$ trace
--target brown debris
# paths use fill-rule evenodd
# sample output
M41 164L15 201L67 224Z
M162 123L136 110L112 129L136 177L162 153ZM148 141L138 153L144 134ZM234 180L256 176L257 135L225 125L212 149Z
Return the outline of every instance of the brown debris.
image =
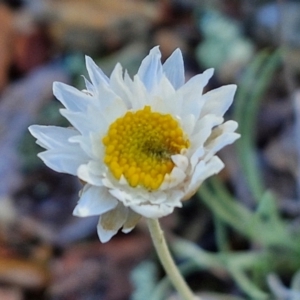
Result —
M134 266L148 256L151 249L151 243L149 237L143 233L134 233L129 235L117 237L105 244L101 244L97 241L95 242L76 245L67 249L62 258L55 260L53 271L53 277L54 281L50 289L50 294L54 297L68 297L68 295L73 295L77 293L81 293L88 288L95 291L99 288L104 300L112 300L127 299L131 293L132 289L130 279L130 273Z
M4 5L0 3L0 18L1 22L0 39L0 93L8 82L8 75L9 67L11 63L12 59L12 52L14 32L13 27L13 15L9 8Z
M18 286L22 288L31 289L40 289L45 287L49 281L49 274L46 269L33 262L27 261L28 260L0 258L0 282L8 283L14 285Z

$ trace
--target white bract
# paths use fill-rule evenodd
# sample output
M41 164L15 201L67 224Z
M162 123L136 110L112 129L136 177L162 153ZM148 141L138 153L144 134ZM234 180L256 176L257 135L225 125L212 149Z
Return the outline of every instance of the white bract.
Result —
M74 215L82 217L96 215L100 215L97 231L101 241L106 242L121 229L126 233L132 230L142 215L148 218L160 218L173 212L174 208L182 206L182 201L192 196L206 178L218 172L225 166L215 153L226 145L234 142L239 136L235 131L238 124L234 121L224 122L223 116L233 101L236 85L227 85L203 94L203 89L213 74L212 68L194 77L185 84L184 67L181 51L177 49L162 65L160 49L156 46L142 62L137 74L131 79L122 69L121 65L117 64L109 79L96 65L90 57L85 58L90 81L86 80L86 90L82 91L62 83L55 82L53 88L54 94L65 107L59 111L71 123L72 128L32 125L29 129L32 135L37 138L37 143L47 150L38 155L47 166L56 171L78 176L85 183L81 192L79 201L74 210Z

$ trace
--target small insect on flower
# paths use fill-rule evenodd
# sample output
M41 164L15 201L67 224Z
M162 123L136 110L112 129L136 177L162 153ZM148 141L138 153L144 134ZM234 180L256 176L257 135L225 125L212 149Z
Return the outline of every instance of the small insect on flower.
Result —
M159 47L154 47L143 61L136 75L131 79L118 63L109 78L102 71L90 58L86 56L86 64L90 80L86 80L86 90L81 91L62 83L55 82L53 86L54 95L66 107L59 112L71 123L72 128L33 125L29 127L31 134L37 138L37 143L47 150L38 154L47 166L58 172L68 173L77 176L85 183L78 203L74 210L74 215L82 217L96 215L100 216L97 229L100 240L106 242L121 229L126 233L132 230L142 216L149 218L160 218L173 212L174 208L182 206L182 201L192 196L206 178L219 172L224 166L221 160L216 156L216 152L225 146L234 142L239 136L235 131L238 124L234 121L224 122L223 115L232 103L236 85L227 85L203 94L203 89L213 74L212 68L195 76L185 83L183 60L181 51L177 49L162 65Z

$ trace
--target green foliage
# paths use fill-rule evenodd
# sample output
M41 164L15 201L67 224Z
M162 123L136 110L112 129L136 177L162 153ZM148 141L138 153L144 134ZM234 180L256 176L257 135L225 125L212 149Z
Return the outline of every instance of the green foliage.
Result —
M235 101L234 119L239 123L239 128L242 138L236 142L236 146L240 163L249 186L255 200L258 202L264 193L264 188L261 173L258 166L255 148L255 135L257 131L256 123L260 102L268 86L272 79L273 74L278 67L280 62L280 53L278 51L270 55L267 51L262 51L254 60L246 70L240 82Z
M138 265L134 270L131 275L131 279L135 288L135 290L131 296L131 300L141 300L148 299L149 295L151 295L156 286L156 282L155 278L158 271L156 266L153 262L149 261L144 261Z

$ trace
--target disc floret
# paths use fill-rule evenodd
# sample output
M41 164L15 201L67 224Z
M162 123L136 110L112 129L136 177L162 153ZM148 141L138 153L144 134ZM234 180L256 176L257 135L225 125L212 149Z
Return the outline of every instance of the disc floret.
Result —
M110 125L107 133L102 140L105 147L105 151L104 162L117 180L123 175L131 187L141 186L149 190L157 190L162 184L166 174L170 174L174 166L171 156L176 154L180 154L182 150L189 148L189 141L186 137L178 121L169 114L164 114L156 112L152 112L150 106L146 106L142 109L134 112L129 110L124 116L117 119Z

